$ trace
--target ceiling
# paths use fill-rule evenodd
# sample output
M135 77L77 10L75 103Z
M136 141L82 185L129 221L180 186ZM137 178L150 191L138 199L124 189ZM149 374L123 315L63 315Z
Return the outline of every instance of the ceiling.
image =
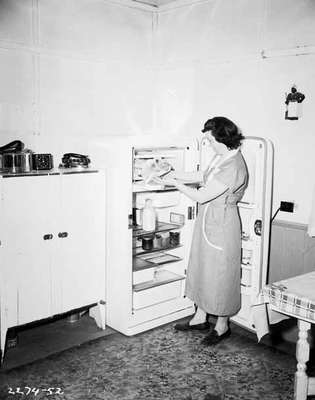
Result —
M158 8L160 6L166 5L174 2L178 0L132 0L138 3L147 5Z

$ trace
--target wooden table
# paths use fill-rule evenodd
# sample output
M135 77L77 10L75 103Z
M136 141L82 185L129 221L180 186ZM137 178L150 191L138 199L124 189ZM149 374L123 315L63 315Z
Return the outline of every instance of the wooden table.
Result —
M269 305L272 310L279 312L298 319L298 339L296 347L297 370L295 374L294 391L294 400L306 400L308 395L315 395L315 378L308 377L306 373L306 364L309 359L310 350L310 346L308 342L308 331L315 322L315 271L270 284L263 288L264 299Z

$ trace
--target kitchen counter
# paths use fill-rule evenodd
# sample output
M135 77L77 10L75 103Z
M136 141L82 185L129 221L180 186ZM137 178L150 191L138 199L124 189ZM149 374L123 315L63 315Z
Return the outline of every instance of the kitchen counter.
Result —
M33 176L54 175L74 174L81 173L93 173L98 172L98 170L93 168L74 167L76 168L57 168L50 170L33 170L29 172L23 172L15 173L3 172L5 171L0 172L0 177L5 178L18 177Z

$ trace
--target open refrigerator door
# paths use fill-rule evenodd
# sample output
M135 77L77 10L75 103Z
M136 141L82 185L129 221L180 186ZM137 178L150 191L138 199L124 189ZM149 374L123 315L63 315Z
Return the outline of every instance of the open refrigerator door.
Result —
M249 177L248 185L242 200L238 203L238 207L241 220L242 232L241 286L241 308L238 314L231 319L241 326L253 331L257 330L259 324L264 323L267 319L266 310L261 297L261 289L267 282L269 246L271 212L273 168L273 147L271 141L258 137L246 137L242 144L241 150L244 158L247 165ZM200 167L204 170L214 154L205 136L200 143Z

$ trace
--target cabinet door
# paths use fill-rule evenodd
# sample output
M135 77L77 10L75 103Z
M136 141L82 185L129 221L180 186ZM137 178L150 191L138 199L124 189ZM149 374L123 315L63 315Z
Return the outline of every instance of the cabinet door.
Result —
M44 240L44 235L52 235L53 227L50 222L51 216L55 214L55 191L54 186L55 180L45 176L31 176L26 177L2 178L2 204L1 227L2 276L1 313L8 326L19 325L50 316L51 310L51 257L55 238Z
M58 246L59 250L54 261L54 269L56 276L54 295L59 297L61 310L63 312L101 301L105 299L105 200L104 177L102 173L94 172L89 173L64 174L61 179L61 206L58 221L58 228L56 233L58 237Z

